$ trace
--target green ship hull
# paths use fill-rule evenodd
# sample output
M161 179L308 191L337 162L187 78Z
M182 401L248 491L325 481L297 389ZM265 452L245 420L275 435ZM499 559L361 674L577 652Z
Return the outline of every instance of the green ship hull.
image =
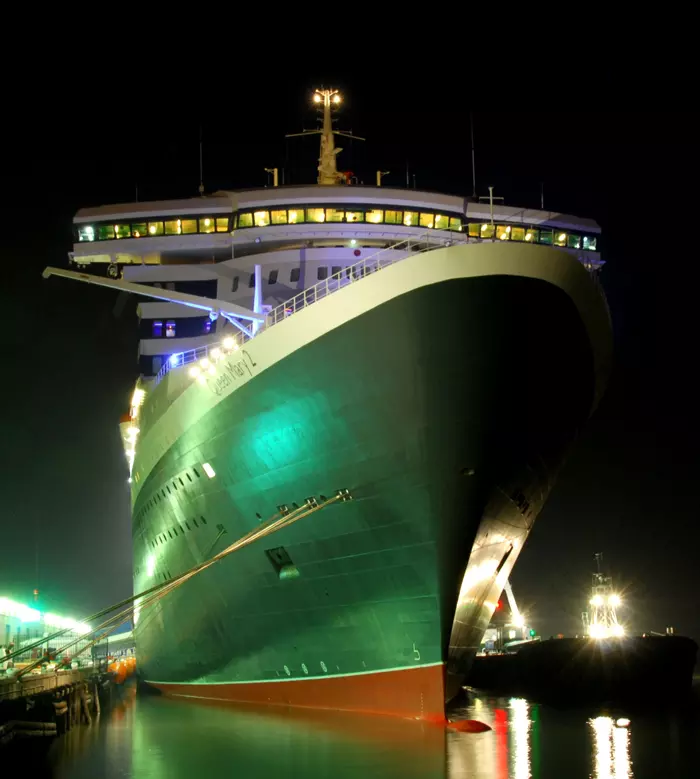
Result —
M146 680L175 695L390 712L409 716L442 717L444 703L460 684L513 565L569 447L594 407L600 384L595 345L580 308L561 286L534 276L499 274L445 279L398 294L318 336L260 372L254 345L236 356L238 366L200 390L217 396L209 411L174 433L135 492L133 533L136 593L204 561L280 511L347 490L353 500L339 501L239 551L199 575L139 615L136 627L140 670ZM593 286L581 267L569 271L578 284ZM238 380L243 372L247 381L226 395L227 384ZM203 463L216 475L208 479Z

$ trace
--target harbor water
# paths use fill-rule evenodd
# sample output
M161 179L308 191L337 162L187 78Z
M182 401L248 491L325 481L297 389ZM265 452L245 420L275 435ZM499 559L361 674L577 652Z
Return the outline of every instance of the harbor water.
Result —
M241 708L232 705L137 694L133 684L121 689L111 710L90 727L80 727L53 743L36 775L64 779L123 778L144 779L239 776L269 778L301 776L305 779L370 777L504 779L688 779L700 775L700 696L697 689L687 702L666 706L659 703L631 710L623 707L554 708L517 698L471 695L449 713L452 718L472 718L491 725L491 731L476 734L457 732L435 725L380 716L346 715L342 713Z

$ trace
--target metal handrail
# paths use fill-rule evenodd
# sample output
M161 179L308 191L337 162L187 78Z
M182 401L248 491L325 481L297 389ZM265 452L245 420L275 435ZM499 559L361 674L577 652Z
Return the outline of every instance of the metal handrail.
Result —
M349 266L308 288L274 308L266 316L265 321L256 334L260 333L277 324L297 312L381 269L397 263L410 256L446 246L446 242L441 238L437 244L430 245L430 234L427 232L420 236L408 238L384 248ZM222 342L207 344L194 349L171 355L159 371L154 380L156 387L170 370L208 358L214 349L238 349L253 337L240 332L233 332ZM469 237L465 236L460 242L467 242Z

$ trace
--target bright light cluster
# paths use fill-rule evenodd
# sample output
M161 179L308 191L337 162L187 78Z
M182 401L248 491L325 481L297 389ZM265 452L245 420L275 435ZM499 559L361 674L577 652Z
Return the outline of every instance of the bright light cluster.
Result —
M201 384L205 384L207 379L207 375L214 376L217 374L216 364L230 352L237 351L239 347L234 337L230 336L224 339L220 347L216 346L209 350L208 356L203 358L189 369L189 376Z
M600 624L594 623L589 626L589 637L600 639L614 637L622 637L626 634L624 628L621 624L616 624L610 627Z
M18 619L22 622L28 623L43 622L45 626L52 628L67 629L79 634L86 634L90 632L90 628L87 624L79 622L73 619L61 616L51 613L42 614L39 610L32 608L4 597L0 597L0 615Z

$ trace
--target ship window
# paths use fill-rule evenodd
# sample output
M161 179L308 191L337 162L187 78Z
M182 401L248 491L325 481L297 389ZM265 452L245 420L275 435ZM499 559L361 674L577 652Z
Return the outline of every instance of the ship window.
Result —
M524 240L527 242L537 242L539 235L539 231L535 229L527 229Z
M481 225L478 223L468 223L468 233L469 237L476 238L481 238L481 229L480 231Z
M216 231L220 233L224 233L229 232L229 217L216 217Z
M558 246L565 246L567 241L567 233L563 232L556 232L555 235L555 244Z
M165 497L165 491L163 490L161 490L161 494L164 499Z
M177 485L174 481L172 484L173 488L177 491L178 487L177 489Z
M383 210L379 209L375 209L366 212L365 220L370 223L381 223L383 220Z
M525 241L525 229L521 227L513 227L511 231L511 240L518 241Z
M239 276L235 276L232 281L232 285L231 290L232 292L236 292L238 290L239 282Z
M165 235L175 235L180 234L182 230L181 225L181 220L170 220L165 222Z
M152 366L152 371L155 376L160 370L162 366L162 357L158 356L153 357Z
M189 482L191 482L193 481L192 478L188 472L186 472L186 477L187 477Z
M364 213L360 211L347 211L345 214L346 222L350 223L357 222L362 222L364 218Z
M273 210L271 213L271 223L276 225L279 224L287 224L287 213L286 209L284 210Z
M295 578L299 576L299 571L291 559L290 555L284 547L273 548L265 551L266 556L280 579Z
M320 223L324 222L325 218L325 212L323 208L311 208L306 210L306 220L309 222L315 222Z
M539 243L550 245L552 245L553 235L551 230L539 230Z
M386 210L385 213L385 217L384 221L388 224L401 224L403 219L403 212L394 210Z
M172 535L170 531L171 530L167 530L167 533L170 539L172 539Z
M186 519L185 521L185 525L187 530L190 531L191 529Z
M581 236L569 234L567 238L567 245L569 248L580 249L581 247Z
M597 241L596 237L584 236L583 239L583 247L585 250L596 251Z
M170 338L175 337L176 333L176 323L173 321L167 321L165 328L165 334L166 338Z
M210 479L215 477L217 475L216 474L212 466L208 463L204 463L203 462L202 467L205 473Z
M181 223L182 233L185 234L190 234L197 233L197 219L183 219Z
M320 280L325 280L328 276L328 267L326 266L320 266L317 270L317 279Z
M457 217L450 217L449 222L449 229L456 231L462 231L463 228L461 218Z
M198 221L199 221L199 233L213 233L215 229L215 224L213 216L207 216L205 217L200 217Z
M93 225L82 225L78 227L78 241L95 241L95 231Z
M200 515L200 518L203 524L207 524L206 518L202 515Z
M300 277L300 268L299 267L291 269L290 276L290 281L293 282L298 282Z
M177 529L175 526L173 529L173 533L176 537L178 534Z
M184 483L181 477L178 477L178 481L179 481L181 486L184 487Z
M420 215L420 227L434 228L434 214L422 213Z
M403 217L403 224L406 226L414 226L418 224L418 216L417 212L411 212L405 211Z
M332 266L331 272L332 276L336 276L340 274L342 270L342 266Z
M199 478L200 478L200 475L196 468L193 467L193 472L194 472L196 477Z
M147 223L132 223L131 228L132 237L136 238L143 237L147 236L148 227Z
M512 230L511 226L502 225L498 225L496 229L497 233L498 239L502 241L510 240L510 234Z
M203 330L205 334L207 334L211 333L212 327L212 321L208 316L204 321L203 326Z
M148 222L148 236L158 236L163 235L164 230L163 226L163 222L158 221L156 222Z
M243 228L252 227L253 223L253 217L252 213L238 213L237 225L239 228Z
M255 274L253 273L250 274L249 283L249 288L253 288L255 285Z
M166 485L166 489L167 489L169 495L171 495L172 494L169 486L170 485Z
M482 223L480 226L480 237L483 239L490 239L494 237L495 233L495 226L488 223Z
M128 238L131 236L130 224L114 224L115 236L117 239Z
M260 227L269 225L270 221L269 211L257 211L253 214L254 218L255 226Z
M163 321L152 321L152 337L157 338L162 337L163 331Z
M328 222L343 222L345 214L344 210L328 208L325 214L325 220Z
M435 217L435 229L440 229L444 230L448 229L449 225L449 219L446 215L436 214Z
M193 522L196 528L200 527L199 526L197 522L196 518L193 518Z
M271 270L269 274L268 281L269 284L273 284L277 282L278 276L279 271L276 269L275 270Z
M98 240L108 240L114 238L114 225L99 225L97 229L98 235Z
M304 222L304 209L299 209L297 210L289 210L288 215L288 220L289 224L293 224L300 223Z

